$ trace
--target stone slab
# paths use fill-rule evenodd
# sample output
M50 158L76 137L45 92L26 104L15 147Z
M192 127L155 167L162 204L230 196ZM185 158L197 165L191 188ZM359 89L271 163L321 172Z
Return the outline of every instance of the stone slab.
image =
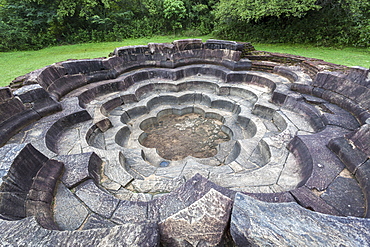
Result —
M122 186L126 186L127 184L133 180L133 176L130 175L124 168L120 163L114 160L111 160L104 164L104 173L108 178ZM118 154L119 153L115 154L118 155Z
M148 215L148 204L147 202L121 201L117 209L114 213L111 220L117 224L132 223L139 223L152 221L156 222L156 218L152 215Z
M304 186L303 186L296 189L290 191L290 192L297 202L300 205L305 208L318 212L326 214L335 215L341 216L342 215L338 210L327 203L322 199L318 196L314 194L311 190Z
M161 241L164 245L173 246L215 246L221 243L223 235L224 235L228 222L232 205L232 200L213 189L210 190L210 191L197 201L186 208L180 211L159 223L159 227L161 235Z
M89 215L82 227L82 230L96 229L99 228L108 228L116 226L114 223L96 214L93 214Z
M89 168L91 156L94 154L90 153L83 153L81 154L67 155L57 156L56 159L64 163L65 168L64 173L61 179L64 184L69 188L75 187L78 184L82 182L87 180L88 178L92 178L89 173Z
M57 225L59 226L60 230L75 230L79 228L85 220L89 213L87 209L76 197L63 183L59 183L55 197L53 211L54 215L54 219Z
M361 165L367 160L367 156L362 152L355 146L350 144L348 140L344 137L341 137L333 139L328 143L328 146L341 160L346 166L349 171L353 173L357 170L357 168Z
M306 185L310 188L315 188L321 191L327 188L327 187L338 175L345 167L343 163L339 159L336 155L327 148L327 145L331 139L338 137L344 136L348 131L342 128L336 127L329 127L329 125L326 129L318 133L311 135L303 135L298 137L304 142L311 155L313 163L312 176L307 180Z
M331 216L317 213L307 210L294 203L267 203L256 200L243 194L237 193L232 212L231 221L231 234L237 246L328 246L332 247L337 246L346 246L350 247L361 246L369 246L370 226L370 220L360 218Z
M321 195L322 199L335 208L343 215L348 216L359 217L363 217L365 213L365 203L361 188L355 179L342 177L337 177L333 182L328 188L325 193Z
M98 188L92 180L88 180L88 181L82 184L76 188L76 195L94 212L106 218L110 218L115 210L119 202L119 200L113 196Z
M132 224L130 223L110 228L93 229L82 231L55 231L44 229L36 222L34 218L30 217L19 221L8 221L0 220L0 227L2 230L0 234L0 241L2 245L7 246L74 246L78 247L93 246L119 246L142 247L154 247L159 246L159 232L156 224Z

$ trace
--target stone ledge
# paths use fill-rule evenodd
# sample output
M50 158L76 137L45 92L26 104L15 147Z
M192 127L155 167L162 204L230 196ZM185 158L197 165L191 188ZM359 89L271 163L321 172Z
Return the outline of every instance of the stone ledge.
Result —
M369 246L370 226L370 219L365 219L349 217L339 217L326 215L306 210L294 203L282 203L278 204L261 202L242 194L237 193L235 199L234 205L231 218L231 234L237 246L341 246Z

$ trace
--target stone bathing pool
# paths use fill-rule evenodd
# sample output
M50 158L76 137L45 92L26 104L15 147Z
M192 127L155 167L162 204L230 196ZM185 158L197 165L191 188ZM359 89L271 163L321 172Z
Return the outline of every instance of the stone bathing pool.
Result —
M350 68L303 57L255 51L251 44L216 40L179 40L172 43L117 48L110 58L66 61L54 64L20 78L11 88L0 88L0 174L2 178L0 189L0 243L6 246L30 245L35 246L111 246L303 246L308 245L343 246L369 246L370 154L369 109L370 105L369 70L361 67Z

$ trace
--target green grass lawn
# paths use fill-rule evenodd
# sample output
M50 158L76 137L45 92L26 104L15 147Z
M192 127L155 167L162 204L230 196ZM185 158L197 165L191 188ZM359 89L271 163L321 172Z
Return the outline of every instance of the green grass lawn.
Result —
M38 69L56 62L63 61L69 59L77 59L105 57L117 47L133 45L144 45L151 42L158 43L172 42L173 40L189 38L190 37L166 36L156 36L156 37L133 39L129 39L122 42L94 43L90 43L73 45L57 46L35 51L0 52L0 86L7 86L15 77L23 75L31 71ZM357 66L370 67L370 49L362 48L348 48L340 49L328 48L300 45L272 44L255 44L256 50L294 54L309 57L322 59L329 62L351 66ZM210 36L191 37L194 38L200 38L204 41L213 37Z
M328 62L349 66L361 66L366 68L370 68L370 48L358 48L352 47L342 48L320 47L305 45L293 44L295 45L277 44L254 44L256 50L267 51L271 52L286 53L296 55L304 56L305 57L322 59Z

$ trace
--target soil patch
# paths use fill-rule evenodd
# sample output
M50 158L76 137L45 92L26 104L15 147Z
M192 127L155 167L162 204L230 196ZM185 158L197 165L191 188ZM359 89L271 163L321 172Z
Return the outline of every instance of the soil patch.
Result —
M226 133L221 130L222 122L218 120L206 118L198 114L192 113L181 116L175 115L170 115L164 116L158 119L158 125L149 126L145 131L148 135L141 143L143 145L149 148L156 148L159 155L163 158L169 160L180 160L188 156L192 156L198 158L208 158L217 154L217 145L223 142L229 141L230 137Z

